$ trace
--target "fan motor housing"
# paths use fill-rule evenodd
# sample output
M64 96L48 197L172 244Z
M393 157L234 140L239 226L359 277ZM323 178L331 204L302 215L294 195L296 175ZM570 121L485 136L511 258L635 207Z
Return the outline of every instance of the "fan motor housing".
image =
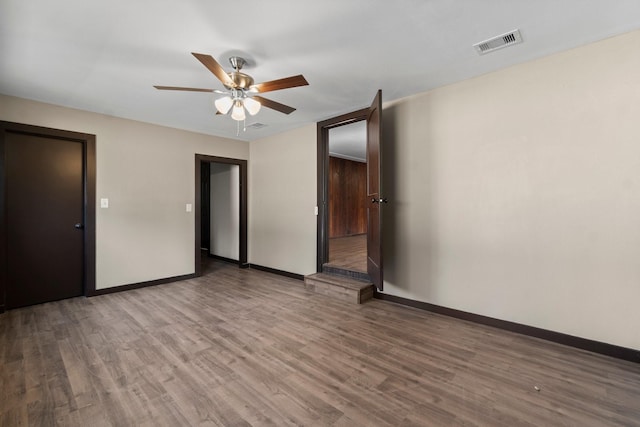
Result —
M231 79L234 83L236 88L248 89L254 83L254 79L250 76L244 73L235 71L228 74ZM232 87L225 85L228 89L232 89L235 87Z

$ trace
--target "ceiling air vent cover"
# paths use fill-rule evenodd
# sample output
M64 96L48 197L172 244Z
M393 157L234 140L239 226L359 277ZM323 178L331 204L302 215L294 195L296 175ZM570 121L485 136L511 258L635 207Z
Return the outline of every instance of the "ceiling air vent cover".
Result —
M473 45L479 54L483 55L493 51L513 45L517 44L522 43L522 38L519 30L515 30L492 38L475 44Z
M248 129L259 129L267 126L268 125L258 122L251 124L245 127Z

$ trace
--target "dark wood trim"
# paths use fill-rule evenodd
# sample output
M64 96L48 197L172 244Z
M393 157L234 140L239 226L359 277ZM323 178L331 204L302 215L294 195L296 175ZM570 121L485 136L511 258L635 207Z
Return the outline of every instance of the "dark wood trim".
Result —
M374 298L388 301L471 322L489 326L508 331L545 340L588 351L632 362L640 363L640 350L623 347L583 338L549 330L462 311L428 303L404 298L375 291Z
M278 275L299 280L304 280L304 275L302 275L272 268L254 264L249 264L249 268L258 270Z
M0 269L0 312L4 311L6 298L6 268L4 268L6 257L6 209L4 167L4 136L7 132L38 136L44 136L79 142L83 145L83 175L84 197L84 264L83 281L84 295L88 296L94 294L96 283L96 135L24 124L4 121L0 121L0 171L0 236L0 265L4 266Z
M210 254L212 253L207 253L207 257L210 258L229 263L237 265L239 265L239 262L240 261L229 258L223 257L218 255Z
M328 196L328 164L329 160L328 145L328 129L323 128L318 122L317 129L317 206L318 210L317 223L317 260L316 271L321 273L323 264L327 262L329 258L328 233L328 208L327 204Z
M365 120L368 114L369 107L343 114L339 116L327 119L318 123L318 128L323 128L327 130L345 125L354 123L363 120Z
M148 281L130 284L111 287L102 289L98 289L93 292L90 296L97 296L143 288L153 286L176 282L191 279L197 276L194 274L190 274L186 275L183 275Z
M0 312L4 312L6 305L6 285L8 277L7 266L7 223L6 201L5 158L5 122L0 122Z
M248 163L246 160L242 160L240 164L240 226L239 224L240 229L239 258L238 262L240 266L248 265Z
M359 121L366 120L369 108L359 110L328 119L317 123L317 204L318 208L317 229L317 260L316 271L321 273L323 264L329 262L328 233L328 186L329 164L329 130L338 127L354 123Z
M85 158L85 219L84 217L85 239L85 296L96 290L96 136L88 134L84 148Z
M195 270L195 276L198 277L202 275L201 259L201 220L200 216L201 202L201 166L202 162L231 164L240 166L240 187L239 250L239 259L238 264L245 269L248 264L248 201L248 164L247 160L220 157L199 154L195 154L195 199L194 203L195 225L195 242L194 246Z

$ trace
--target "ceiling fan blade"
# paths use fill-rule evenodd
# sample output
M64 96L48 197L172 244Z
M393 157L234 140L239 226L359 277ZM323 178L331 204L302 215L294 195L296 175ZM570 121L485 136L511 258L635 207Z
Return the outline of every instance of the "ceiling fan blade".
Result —
M253 96L252 98L256 100L262 104L262 106L281 112L285 114L289 114L296 110L295 108L288 106L266 98L259 96Z
M231 79L218 62L211 56L206 54L194 53L192 51L192 55L194 56L208 69L226 86L231 87L236 87L235 83Z
M289 77L256 84L251 86L250 89L256 90L261 93L295 87L308 85L309 84L306 80L303 75L297 75Z
M214 92L216 91L212 89L194 88L183 87L165 86L160 86L154 85L155 88L161 90L172 90L183 91L204 92Z

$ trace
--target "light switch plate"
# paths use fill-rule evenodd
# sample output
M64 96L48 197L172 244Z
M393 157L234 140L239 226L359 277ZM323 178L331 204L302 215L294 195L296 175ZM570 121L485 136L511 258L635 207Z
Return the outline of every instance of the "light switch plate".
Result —
M100 207L103 208L108 208L109 206L109 199L107 198L101 198L100 201Z
M192 204L186 204L186 212L192 212Z

